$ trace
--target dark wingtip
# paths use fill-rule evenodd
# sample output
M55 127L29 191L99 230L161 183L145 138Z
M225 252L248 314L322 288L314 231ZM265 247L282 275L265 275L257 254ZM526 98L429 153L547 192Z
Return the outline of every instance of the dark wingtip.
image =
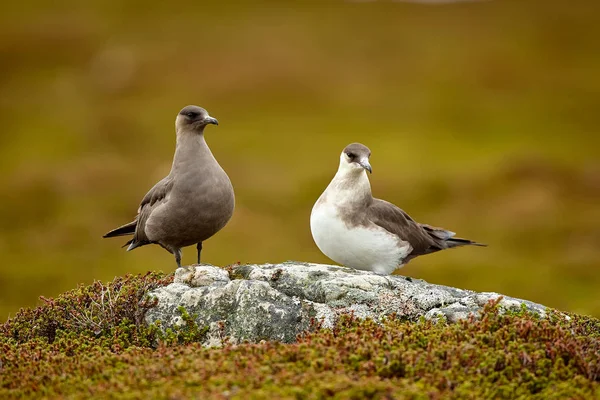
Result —
M130 245L134 242L134 239L132 239L128 241L122 246L120 247L123 248ZM138 246L136 246L132 247L133 248L127 250L127 251L132 250L134 250L132 249Z
M475 242L467 239L457 238L452 237L448 239L445 241L451 245L450 247L455 247L469 245L477 246L481 247L485 247L489 246L487 244Z
M466 239L462 239L461 241L460 239L456 241L460 241L467 245L470 245L482 247L487 247L488 245L486 244L473 241ZM452 240L451 238L450 240Z

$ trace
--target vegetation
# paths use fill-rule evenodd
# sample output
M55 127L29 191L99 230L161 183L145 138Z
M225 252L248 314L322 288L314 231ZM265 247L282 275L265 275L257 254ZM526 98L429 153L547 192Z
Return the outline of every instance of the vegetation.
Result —
M186 325L177 332L162 333L157 326L146 327L142 322L143 312L153 304L146 297L146 291L171 280L161 274L147 274L116 279L107 285L98 282L66 293L34 309L23 309L12 319L0 326L0 398L64 397L75 398L215 398L314 399L325 398L354 399L436 399L440 398L473 399L489 398L504 399L528 398L547 399L600 398L600 321L593 318L552 313L546 318L540 318L525 311L502 314L495 303L488 303L481 319L452 324L422 320L414 322L390 318L380 324L370 320L360 321L350 316L341 319L333 329L318 329L300 336L296 344L270 343L227 345L223 348L204 349L197 343L205 331L193 323L193 316L183 315Z

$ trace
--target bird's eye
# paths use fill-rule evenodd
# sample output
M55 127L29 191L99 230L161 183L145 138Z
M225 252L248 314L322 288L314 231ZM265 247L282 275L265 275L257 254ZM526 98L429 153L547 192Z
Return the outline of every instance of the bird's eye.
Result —
M347 157L351 159L354 158L354 154L352 153L346 153Z
M188 117L193 118L197 116L197 113L193 112L188 112L187 115Z

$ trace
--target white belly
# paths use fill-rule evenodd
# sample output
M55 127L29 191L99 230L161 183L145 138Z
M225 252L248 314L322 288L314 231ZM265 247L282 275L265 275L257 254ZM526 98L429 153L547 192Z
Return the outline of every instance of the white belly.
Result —
M368 270L381 274L389 274L402 265L402 261L412 250L410 244L401 240L396 236L375 224L365 227L348 227L338 216L337 208L329 204L317 203L312 211L310 222L313 239L320 250L328 257L338 263L355 269Z

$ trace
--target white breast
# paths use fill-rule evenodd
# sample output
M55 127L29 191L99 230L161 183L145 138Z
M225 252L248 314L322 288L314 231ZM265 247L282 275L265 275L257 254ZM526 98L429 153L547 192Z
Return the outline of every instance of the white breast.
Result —
M334 205L326 202L317 202L312 211L310 221L312 236L319 249L327 256L338 263L355 269L368 270L381 274L389 274L402 265L402 261L412 250L410 243L400 240L397 236L374 224L366 227L348 227L339 216L338 208Z

